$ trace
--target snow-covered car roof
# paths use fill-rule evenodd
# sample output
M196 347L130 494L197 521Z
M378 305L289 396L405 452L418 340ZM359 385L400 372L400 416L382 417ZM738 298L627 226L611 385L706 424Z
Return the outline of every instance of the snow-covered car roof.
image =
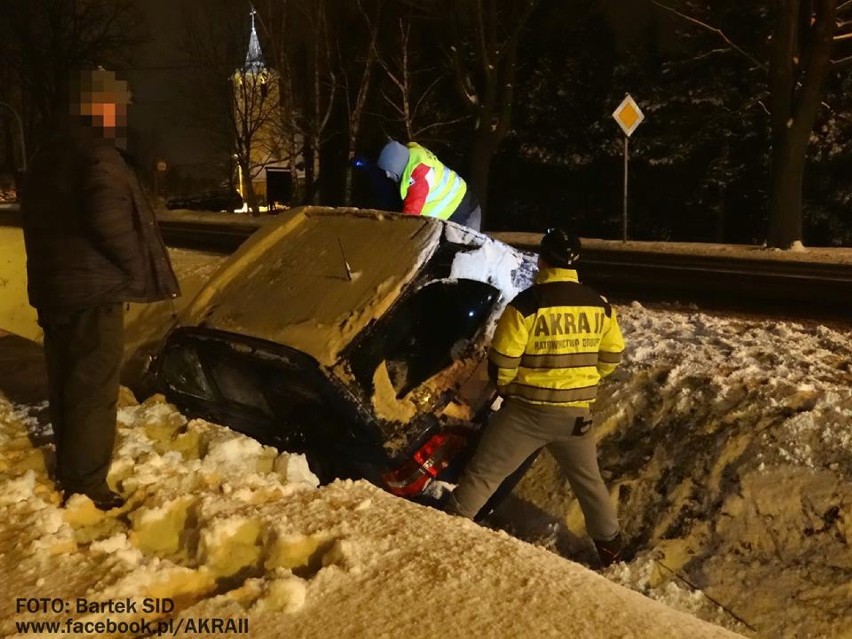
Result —
M328 366L335 364L342 349L375 318L383 316L443 241L471 246L469 251L459 253L452 264L450 277L488 282L503 291L504 303L518 292L513 276L524 259L520 252L470 229L431 218L353 209L305 208L259 230L231 257L190 306L180 324L209 327L294 347Z

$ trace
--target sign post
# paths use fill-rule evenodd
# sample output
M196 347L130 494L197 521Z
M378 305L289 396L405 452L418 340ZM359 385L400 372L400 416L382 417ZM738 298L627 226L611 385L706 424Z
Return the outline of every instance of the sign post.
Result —
M613 117L622 129L625 135L624 142L624 178L623 201L623 242L627 242L628 210L628 173L629 151L629 139L632 134L644 119L644 115L638 105L630 95L626 94L625 98L612 114Z

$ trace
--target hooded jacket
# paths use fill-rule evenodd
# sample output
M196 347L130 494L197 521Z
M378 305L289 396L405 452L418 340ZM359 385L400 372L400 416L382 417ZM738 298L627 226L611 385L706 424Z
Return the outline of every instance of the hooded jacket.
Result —
M442 163L432 152L416 143L408 143L409 157L400 179L400 195L403 200L403 214L420 215L442 219L449 219L457 210L467 192L467 185L459 175Z
M492 375L501 395L516 398L530 403L587 407L595 400L600 379L612 373L622 358L624 340L613 307L592 289L580 284L575 269L544 267L538 273L535 284L521 293L506 307L497 326L488 355Z
M110 303L154 301L177 297L179 287L157 226L154 213L143 193L136 176L112 142L76 131L54 137L35 155L25 180L22 202L23 229L27 253L28 290L31 305L41 311L72 311Z

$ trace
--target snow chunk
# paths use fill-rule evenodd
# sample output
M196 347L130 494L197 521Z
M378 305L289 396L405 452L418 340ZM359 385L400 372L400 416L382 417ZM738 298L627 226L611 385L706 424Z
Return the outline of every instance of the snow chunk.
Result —
M293 613L299 610L304 606L307 596L307 587L305 581L293 576L273 580L266 583L265 593L256 601L251 612L259 613L280 612Z
M314 488L318 487L320 482L317 476L310 470L307 459L304 455L300 454L286 453L281 453L275 460L273 464L274 472L288 484L304 484Z
M4 483L3 491L0 495L0 506L5 506L25 501L34 496L36 474L33 470L29 470L22 476Z

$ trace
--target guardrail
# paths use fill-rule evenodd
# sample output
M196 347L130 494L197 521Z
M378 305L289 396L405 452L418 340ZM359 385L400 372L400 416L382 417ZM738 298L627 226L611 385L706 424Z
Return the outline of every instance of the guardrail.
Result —
M579 270L583 280L617 301L674 301L712 307L805 317L824 317L846 321L852 318L852 264L800 260L758 251L746 258L733 255L700 253L701 244L694 244L696 253L641 250L615 242L584 240L583 258ZM158 215L161 232L170 246L225 253L232 252L263 224L274 223L277 216L253 218L242 215L170 212ZM493 232L491 236L523 250L536 252L541 233ZM19 213L0 209L0 224L20 225Z

